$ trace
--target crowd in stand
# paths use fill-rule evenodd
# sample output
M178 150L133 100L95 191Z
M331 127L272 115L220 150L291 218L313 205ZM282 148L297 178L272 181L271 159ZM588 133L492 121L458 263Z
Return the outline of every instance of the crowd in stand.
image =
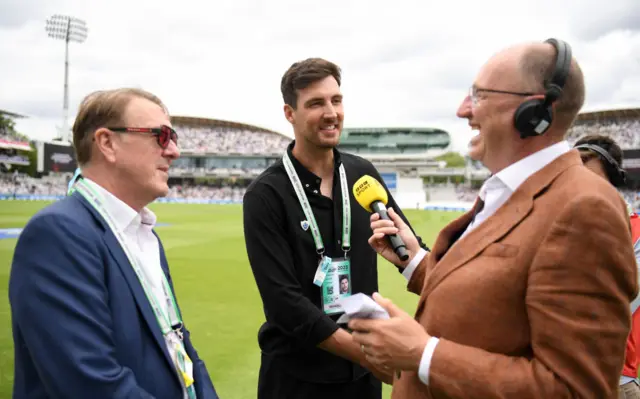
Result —
M253 155L282 154L291 139L274 133L226 127L199 127L175 126L180 136L180 146L184 153L190 151L230 155ZM586 134L603 134L611 136L625 149L640 148L640 120L622 120L618 121L583 122L575 125L570 131L567 140L572 144ZM40 179L31 178L27 176L7 174L0 176L0 194L33 195L65 195L68 177L50 176ZM172 186L168 198L191 198L201 200L240 201L244 193L244 187L215 187L203 185L204 186ZM241 165L232 165L228 168L208 168L190 169L176 165L172 170L173 175L187 174L224 176L246 175L258 175L265 168L245 167ZM456 185L452 200L470 202L474 201L479 191L466 185ZM638 192L626 191L622 193L633 206L640 201ZM0 139L15 141L19 138L0 130ZM468 162L468 166L475 170L483 167L476 162Z
M623 120L619 121L604 121L575 124L570 130L567 139L572 145L582 136L596 134L610 136L620 145L622 149L635 149L640 148L640 120Z
M203 176L210 175L219 177L236 176L257 176L266 168L216 168L212 167L208 168L195 168L173 167L172 166L171 171L172 176L190 175L199 176Z
M68 177L52 175L37 179L23 174L16 174L8 173L6 174L0 174L0 194L33 195L40 195L44 196L55 195L65 195Z
M220 154L260 155L271 154L282 154L291 139L278 134L265 132L242 129L219 127L202 127L174 126L179 135L179 145L182 151L190 151Z
M0 174L0 195L26 195L49 196L61 196L66 194L68 182L70 177L65 175L51 175L37 179L21 174ZM201 185L192 186L180 185L173 185L170 188L169 194L165 197L169 199L184 198L203 200L226 201L241 201L244 194L245 188L241 187L233 187L229 186L217 187Z
M24 137L19 137L15 132L1 128L0 129L0 141L8 141L21 143L25 141Z
M0 129L0 141L19 142L23 142L24 140L25 139L19 137L12 132L4 130L5 129Z
M223 187L216 187L200 185L194 186L189 186L177 185L171 187L169 193L166 198L172 199L177 198L186 198L200 200L228 201L241 202L245 191L245 187L233 187L229 186Z

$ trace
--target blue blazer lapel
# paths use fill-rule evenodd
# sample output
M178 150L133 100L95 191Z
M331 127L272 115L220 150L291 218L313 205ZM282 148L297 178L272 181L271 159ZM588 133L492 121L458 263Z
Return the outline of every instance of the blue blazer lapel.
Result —
M151 334L163 353L171 369L175 371L175 366L170 356L161 330L156 319L155 314L153 310L138 278L124 251L113 233L106 222L98 212L78 193L74 193L73 196L77 197L80 201L92 214L104 230L104 234L103 238L109 251L120 268L131 291L141 313L150 328ZM176 380L180 383L177 373L172 373L176 376Z

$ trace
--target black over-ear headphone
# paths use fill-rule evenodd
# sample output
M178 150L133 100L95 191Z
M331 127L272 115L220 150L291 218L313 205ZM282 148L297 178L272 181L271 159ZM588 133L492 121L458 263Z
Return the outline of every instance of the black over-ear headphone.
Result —
M559 99L563 92L564 85L569 74L572 57L572 52L569 44L561 40L551 38L544 42L553 45L557 52L556 64L550 82L545 82L545 98L527 100L519 106L514 115L514 124L516 128L520 133L521 138L533 137L541 135L546 132L553 120L553 116L552 103Z
M601 159L605 161L605 170L610 181L616 187L623 187L626 183L627 176L626 172L606 150L600 146L593 144L583 144L573 147L576 149L581 150L579 149L592 151L599 155Z

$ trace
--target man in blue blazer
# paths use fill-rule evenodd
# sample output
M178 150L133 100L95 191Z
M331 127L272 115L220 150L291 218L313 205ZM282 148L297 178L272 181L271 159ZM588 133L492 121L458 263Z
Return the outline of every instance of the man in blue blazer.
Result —
M194 348L178 307L163 247L153 228L157 218L146 206L168 192L168 167L179 155L176 132L172 129L166 108L156 96L138 89L119 89L91 94L81 104L73 129L74 146L82 174L69 196L43 209L29 221L18 240L14 255L9 283L15 356L14 399L41 398L157 398L214 399L219 398L204 365Z

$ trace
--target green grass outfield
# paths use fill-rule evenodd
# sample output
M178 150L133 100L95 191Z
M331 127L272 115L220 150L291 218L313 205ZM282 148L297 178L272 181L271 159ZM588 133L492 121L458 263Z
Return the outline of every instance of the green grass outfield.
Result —
M158 216L158 222L170 224L156 229L161 238L166 251L179 302L197 350L206 363L212 379L221 397L225 399L255 399L259 364L259 349L257 345L257 330L264 319L261 302L247 258L243 238L241 205L155 204L151 207ZM0 244L0 350L0 398L11 398L13 375L13 346L8 298L8 278L16 239L1 239ZM407 292L404 279L391 264L381 259L379 263L380 291L412 314L418 297ZM405 214L428 245L432 244L438 231L458 214L447 212L407 210ZM0 201L0 228L21 228L34 213L48 204L44 202ZM389 398L390 388L385 387L385 398Z

